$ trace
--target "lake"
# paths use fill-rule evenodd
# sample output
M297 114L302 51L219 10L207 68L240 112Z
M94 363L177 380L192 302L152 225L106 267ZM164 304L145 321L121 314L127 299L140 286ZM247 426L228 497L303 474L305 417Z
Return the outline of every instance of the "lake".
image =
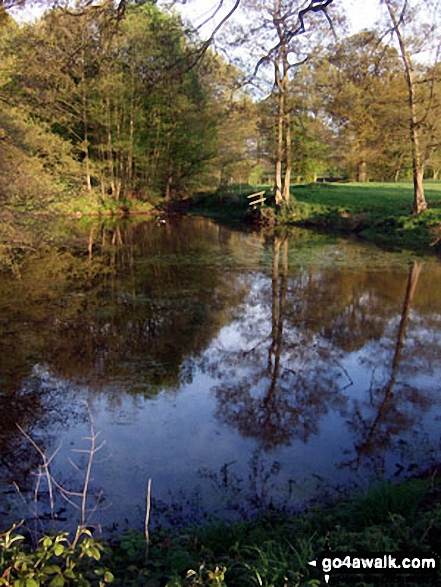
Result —
M0 285L0 526L36 512L42 519L55 513L61 526L86 514L86 522L108 528L143 527L147 486L151 479L151 526L248 517L273 506L293 511L385 478L399 481L439 463L441 450L441 266L436 259L382 251L359 243L297 229L285 234L232 230L202 218L172 216L164 226L151 219L134 223L96 224L82 228L77 222L56 231L51 243L29 251L3 269ZM41 451L49 462L53 504L50 497ZM80 500L89 463L87 503ZM93 462L89 462L91 442L94 446Z

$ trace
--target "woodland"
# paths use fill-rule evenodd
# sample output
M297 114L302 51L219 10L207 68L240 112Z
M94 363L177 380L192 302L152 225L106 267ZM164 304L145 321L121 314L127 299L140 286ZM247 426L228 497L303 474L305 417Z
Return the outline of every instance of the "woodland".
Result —
M356 182L414 180L414 213L425 210L423 178L439 179L441 168L441 71L435 13L429 0L416 4L385 1L385 21L376 28L349 35L342 7L314 0L304 11L294 0L270 2L239 0L220 24L212 24L212 34L205 41L198 28L184 21L174 7L147 0L132 3L77 3L74 7L53 5L33 19L22 20L12 5L1 6L0 69L0 195L3 214L14 211L79 214L154 206L164 201L181 200L195 193L223 192L233 184L271 185L276 205L282 206L292 199L291 185L326 178L350 179ZM244 14L239 24L228 17L239 7Z

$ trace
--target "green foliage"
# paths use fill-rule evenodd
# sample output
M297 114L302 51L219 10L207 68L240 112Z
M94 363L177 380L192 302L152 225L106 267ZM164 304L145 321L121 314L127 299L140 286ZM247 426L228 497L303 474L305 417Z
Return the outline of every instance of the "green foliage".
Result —
M152 2L129 6L119 27L115 27L116 10L106 3L97 10L84 10L75 16L56 8L49 10L37 22L19 27L4 27L0 45L0 57L3 66L0 75L0 97L4 106L0 115L0 137L2 152L0 167L0 199L9 206L28 211L44 208L54 213L117 213L121 207L133 208L133 202L143 203L158 196L180 197L192 189L213 156L216 120L208 105L209 96L198 67L190 62L192 58L182 25L176 17L162 11Z
M100 560L104 547L92 537L90 531L82 527L77 529L74 539L70 542L67 531L53 536L43 536L34 549L30 548L22 535L15 533L16 526L0 536L0 585L7 587L61 587L69 585L77 585L83 587L88 587L94 585L101 587L114 581L113 575L107 568L94 564Z
M258 520L236 523L223 523L204 527L188 528L179 532L155 530L147 556L144 535L134 529L113 537L107 546L93 538L85 528L79 528L71 541L66 533L41 538L35 549L31 549L14 528L0 536L0 585L22 587L76 585L101 587L108 583L126 587L196 587L317 587L322 584L322 575L307 563L328 550L351 552L437 552L441 531L440 484L433 475L420 479L412 479L400 484L385 482L349 499L341 500L330 506L313 508L308 512L291 516L274 512L263 515ZM338 582L341 587L353 585L373 585L364 578L350 578ZM421 584L406 576L399 585L414 587ZM441 568L432 583L426 579L426 586L439 584Z
M166 587L184 587L188 586L213 587L226 587L225 578L226 567L219 568L217 565L212 571L203 564L201 564L197 571L190 569L187 573L184 581L177 576L167 583Z
M49 203L56 200L60 201L67 197L73 189L79 189L77 178L78 166L72 157L70 146L58 137L52 134L45 124L14 108L6 107L0 113L0 135L2 139L2 157L0 161L0 201L7 205L31 211L40 209Z
M363 182L371 178L391 180L401 168L409 165L410 147L408 143L408 136L406 106L406 90L402 73L402 67L398 54L395 49L382 43L376 33L365 30L348 38L334 46L330 51L327 59L319 60L313 67L323 110L334 123L328 126L329 131L334 138L328 161L338 169L337 174L349 173L351 178Z
M240 587L253 586L278 587L319 587L322 578L307 563L329 549L348 552L399 551L431 552L436 550L441 530L441 507L439 503L440 487L428 478L410 480L398 485L387 482L373 487L362 494L337 502L334 506L314 508L310 512L290 517L275 513L264 515L254 522L224 523L203 528L190 528L176 536L161 532L152 546L148 561L144 557L145 548L140 534L129 532L111 556L118 567L125 564L126 574L115 571L116 585L159 585L162 577L168 587L181 587L192 585ZM338 583L342 586L354 584L349 581ZM409 578L403 585L415 585Z

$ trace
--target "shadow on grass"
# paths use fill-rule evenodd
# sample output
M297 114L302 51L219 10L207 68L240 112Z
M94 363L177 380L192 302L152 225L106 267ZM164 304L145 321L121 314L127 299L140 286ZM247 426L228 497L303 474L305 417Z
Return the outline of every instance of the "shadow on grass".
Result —
M411 184L375 184L312 185L293 188L294 200L280 212L280 221L284 224L290 224L346 234L355 234L370 242L390 248L429 252L439 252L441 237L441 183L433 183L426 193L429 209L419 215L411 214L413 193Z

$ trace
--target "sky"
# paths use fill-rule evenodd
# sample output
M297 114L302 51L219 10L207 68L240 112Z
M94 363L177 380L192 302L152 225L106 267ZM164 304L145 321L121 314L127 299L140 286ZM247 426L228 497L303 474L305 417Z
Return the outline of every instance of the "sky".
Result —
M380 4L379 0L335 0L330 8L330 15L333 11L337 11L342 6L345 10L351 26L351 32L356 32L365 28L371 27L380 13ZM193 22L196 26L201 23L213 13L221 0L175 0L174 6L182 15L187 20ZM17 19L22 21L31 20L37 15L41 13L41 7L40 9L33 3L33 7L18 9L12 12ZM218 13L219 19L228 12L234 4L234 0L223 0L223 9ZM209 37L213 20L201 32ZM158 0L158 5L170 5L171 0Z
M167 6L173 3L174 8L180 13L185 23L189 22L196 27L208 20L209 22L198 31L202 39L208 39L214 28L229 12L235 4L235 0L158 0L158 5ZM329 7L328 13L332 20L332 13L340 14L343 8L348 20L349 33L353 34L367 28L373 27L381 14L380 0L334 0ZM252 73L255 65L262 54L257 47L255 55L244 53L243 48L233 49L232 47L224 48L222 41L215 46L227 60L232 60L243 71L248 75ZM255 84L249 90L259 96L265 95L274 82L272 73L264 72L261 67L258 78L254 78ZM246 23L243 18L243 13L239 7L234 14L228 25L236 22L239 26ZM309 5L310 0L299 0L299 9ZM221 8L214 19L208 19L216 10L221 3ZM247 50L253 52L253 48L248 46ZM306 17L304 22L308 27L308 21ZM218 41L223 35L217 35Z
M350 25L350 30L354 33L366 28L372 27L381 13L380 2L376 0L335 0L329 8L329 15L343 7L346 12ZM175 6L185 19L192 21L196 26L204 21L209 15L213 13L221 0L175 0ZM234 0L223 0L223 8L218 14L218 18L225 16L234 4ZM208 35L212 26L212 22L201 30L201 32ZM236 13L240 19L240 7ZM161 3L166 4L171 0L165 0Z

